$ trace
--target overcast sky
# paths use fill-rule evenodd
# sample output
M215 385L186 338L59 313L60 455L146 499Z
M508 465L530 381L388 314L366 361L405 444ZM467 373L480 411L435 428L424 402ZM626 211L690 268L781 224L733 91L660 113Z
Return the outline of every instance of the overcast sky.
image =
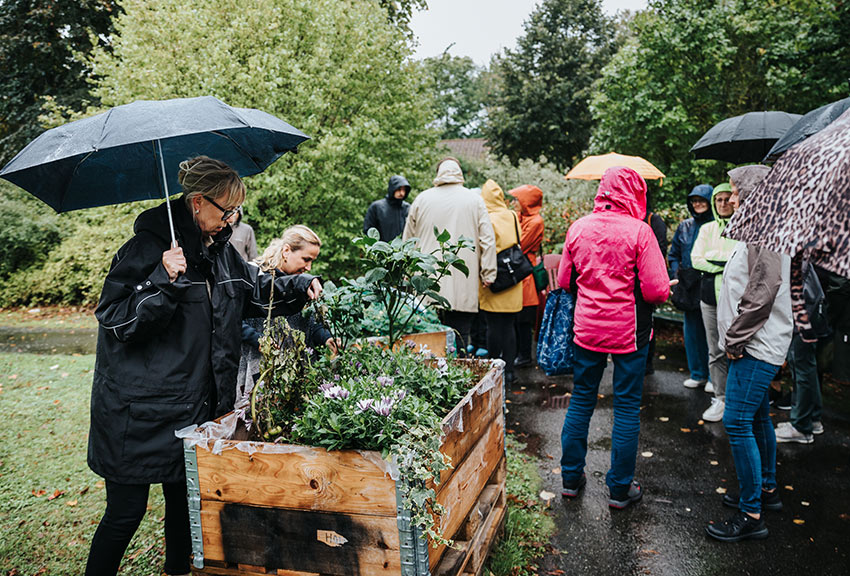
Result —
M455 56L470 56L479 65L489 64L490 56L506 48L515 48L515 40L523 31L522 25L540 0L427 0L430 9L413 15L412 28L420 43L415 55L420 58L439 55L451 44L456 43L448 52ZM646 0L603 0L602 4L606 12L613 15L619 10L637 10L646 7Z

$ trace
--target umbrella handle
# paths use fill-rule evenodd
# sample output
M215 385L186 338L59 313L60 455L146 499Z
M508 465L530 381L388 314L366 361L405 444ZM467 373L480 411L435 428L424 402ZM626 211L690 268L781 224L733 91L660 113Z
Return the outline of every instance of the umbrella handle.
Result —
M170 232L172 241L171 246L173 248L178 246L175 234L171 207L169 199L168 186L160 140L156 139L156 144L159 155L160 163L160 170L163 183L163 187L167 209Z

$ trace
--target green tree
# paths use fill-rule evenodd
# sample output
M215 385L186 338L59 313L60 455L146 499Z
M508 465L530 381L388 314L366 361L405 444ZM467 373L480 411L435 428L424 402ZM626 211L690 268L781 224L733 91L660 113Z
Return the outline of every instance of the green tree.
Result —
M297 153L286 155L263 174L250 179L245 219L256 226L261 246L293 223L303 223L315 229L324 242L319 268L330 266L337 276L349 271L357 256L349 238L362 231L362 219L369 202L382 195L390 174L406 173L414 186L427 183L425 171L432 165L436 133L426 127L432 119L430 98L420 66L410 60L411 49L372 0L355 0L343 3L335 0L264 0L246 4L238 0L211 3L200 0L125 0L125 13L117 22L118 35L112 51L98 51L93 66L100 78L93 93L107 105L117 105L141 98L158 99L211 94L232 105L257 108L283 118L312 137Z
M386 11L389 22L400 29L409 36L411 35L409 24L415 10L427 10L427 0L378 0L381 7Z
M755 110L782 110L801 113L845 95L848 47L846 41L848 6L846 0L795 0L779 3L768 0L731 0L719 3L709 0L652 0L647 11L638 13L630 22L632 35L609 62L594 90L592 109L596 123L590 148L596 152L616 152L644 156L669 176L655 197L664 204L683 197L683 191L704 180L716 184L725 179L726 163L693 160L688 150L707 129L722 119Z
M77 109L88 97L89 66L81 56L89 53L95 44L107 49L113 26L113 16L121 10L114 0L5 0L0 3L0 75L3 79L0 89L0 163L4 164L42 130L38 118L41 113L42 99L48 95L62 105Z
M521 158L536 159L543 155L560 168L568 166L586 147L589 140L592 120L589 111L591 87L614 50L615 27L613 21L604 14L599 0L543 0L524 24L524 34L517 40L517 48L494 58L491 68L497 79L487 99L489 121L484 131L494 153L508 158L515 163Z
M438 56L424 59L423 63L434 97L437 119L435 124L440 133L440 139L473 138L481 137L481 129L485 114L483 99L482 68L478 67L470 57L451 56L447 51Z

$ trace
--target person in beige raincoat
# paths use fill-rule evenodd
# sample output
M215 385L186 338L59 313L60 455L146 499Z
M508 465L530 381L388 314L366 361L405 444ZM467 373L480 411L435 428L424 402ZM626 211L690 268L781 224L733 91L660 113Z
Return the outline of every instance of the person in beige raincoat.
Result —
M494 294L483 282L479 287L479 308L484 312L487 322L487 347L491 358L500 358L505 361L505 382L510 385L517 380L513 370L517 344L516 333L516 322L523 303L523 282L504 290ZM481 196L488 211L495 235L495 252L498 253L518 243L520 239L518 218L515 212L507 207L503 191L497 183L492 180L487 180L482 188Z
M433 181L434 186L420 193L412 202L403 234L403 239L418 238L420 251L427 252L437 249L439 245L434 234L435 226L439 231L448 230L454 242L464 235L474 241L474 251L465 248L459 254L469 269L468 277L456 270L440 282L440 294L449 301L450 309L441 312L441 321L458 333L457 347L460 353L465 352L469 339L471 324L479 309L479 282L488 287L496 278L496 256L494 232L485 204L481 197L463 186L464 180L458 160L448 157L438 164L436 177Z

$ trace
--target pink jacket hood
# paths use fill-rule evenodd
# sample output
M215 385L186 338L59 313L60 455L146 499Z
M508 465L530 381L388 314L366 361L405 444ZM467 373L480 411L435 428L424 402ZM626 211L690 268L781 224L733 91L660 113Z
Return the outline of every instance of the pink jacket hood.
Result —
M611 167L604 172L595 199L594 212L610 211L627 214L642 221L646 214L646 194L647 188L645 180L635 171L626 167Z

